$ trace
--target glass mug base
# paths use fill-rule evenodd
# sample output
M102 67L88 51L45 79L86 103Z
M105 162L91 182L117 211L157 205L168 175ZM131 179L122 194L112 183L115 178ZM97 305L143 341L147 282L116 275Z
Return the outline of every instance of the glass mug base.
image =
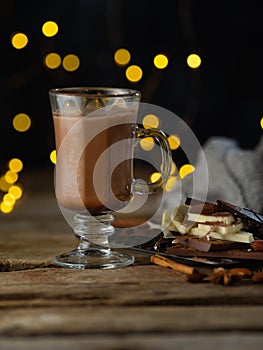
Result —
M104 256L101 254L101 250L96 251L96 249L91 249L85 252L81 252L77 249L66 253L62 254L58 256L54 259L55 264L61 267L81 269L111 269L115 268L124 267L133 264L135 260L133 256L126 255L126 254L114 251L110 251L108 255Z
M76 225L74 229L75 235L79 237L80 241L79 245L76 249L58 256L54 260L55 264L61 267L84 269L108 269L122 267L130 265L134 263L134 257L121 252L113 251L110 249L108 241L108 236L114 234L114 228L111 224L114 218L110 213L103 213L105 214L90 215L76 214L74 218Z

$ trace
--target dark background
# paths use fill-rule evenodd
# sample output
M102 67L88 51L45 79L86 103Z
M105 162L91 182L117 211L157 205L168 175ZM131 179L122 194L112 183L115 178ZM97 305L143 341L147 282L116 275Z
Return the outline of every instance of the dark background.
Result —
M263 29L262 22L261 1L215 1L179 0L175 1L75 0L48 0L44 1L0 0L0 170L6 168L6 163L10 158L17 157L23 161L25 168L46 166L50 164L49 155L54 147L53 127L48 97L49 88L79 85L114 86L131 87L142 91L142 101L158 105L167 108L181 117L188 123L202 144L211 136L220 135L235 138L243 148L253 148L261 136L260 120L262 116L262 84L263 78L262 39ZM143 70L143 78L137 83L130 83L125 76L125 68L118 67L113 60L114 52L121 47L125 47L131 52L132 58L130 64L138 64ZM44 55L52 51L59 53L62 57L71 52L79 56L81 64L76 72L66 72L62 66L54 70L47 69L43 64ZM28 113L32 121L31 129L24 133L19 133L12 128L13 117L20 112ZM14 49L10 42L11 35L17 31L25 32L29 40L27 47L21 50ZM45 37L41 31L43 23L53 19L59 26L59 33L51 38ZM153 67L153 57L162 51L169 57L169 66L162 71ZM202 64L199 70L191 70L186 64L186 57L193 52L199 54L202 59Z

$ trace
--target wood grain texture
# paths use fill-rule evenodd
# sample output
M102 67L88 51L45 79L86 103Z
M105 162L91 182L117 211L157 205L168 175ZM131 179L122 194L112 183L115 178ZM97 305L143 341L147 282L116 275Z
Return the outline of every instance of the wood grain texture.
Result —
M209 283L190 284L185 282L183 276L172 270L156 266L132 266L125 269L111 270L71 270L56 268L33 269L24 271L2 272L0 276L0 303L2 307L24 303L29 307L33 299L35 305L52 305L56 302L61 305L69 304L73 305L81 303L85 305L197 305L263 305L263 284L257 285L252 283L232 286L222 286Z
M176 349L185 350L207 350L212 349L219 350L245 350L249 349L258 350L262 350L263 336L252 332L243 332L234 331L233 333L217 332L204 333L200 332L196 333L162 333L156 332L144 334L133 333L118 335L112 335L104 334L100 336L88 334L89 335L67 336L47 336L29 337L25 336L21 337L0 337L1 349L4 350L55 350L59 349L68 350L76 349L81 350L85 350L89 349L96 350L152 350L172 350Z
M11 215L0 215L0 350L27 349L95 349L195 349L261 349L263 342L263 284L258 284L248 281L231 286L214 285L208 282L193 284L186 282L183 274L170 269L151 264L149 254L127 250L136 256L136 261L133 266L111 270L78 270L58 268L53 264L53 258L62 252L75 248L77 241L58 209L52 192L28 193ZM211 271L210 267L205 267L203 271Z
M6 310L4 314L0 316L0 323L1 335L25 336L42 335L48 334L53 335L96 334L109 334L146 333L155 331L160 333L171 332L210 332L235 330L236 331L252 331L263 332L263 324L262 317L263 307L240 306L224 308L220 306L197 306L193 308L192 306L151 306L142 308L140 307L111 307L85 306L73 307L71 306L62 308L54 306L46 309L35 307L27 309Z

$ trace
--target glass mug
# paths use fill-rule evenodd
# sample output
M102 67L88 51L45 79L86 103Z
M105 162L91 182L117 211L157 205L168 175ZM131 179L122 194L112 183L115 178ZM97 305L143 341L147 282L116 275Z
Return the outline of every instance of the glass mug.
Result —
M74 268L98 268L105 269L131 265L134 261L134 257L110 248L108 241L109 235L115 234L113 224L114 218L113 213L122 209L128 204L134 194L149 194L155 192L165 184L169 175L171 160L169 145L165 135L160 129L139 127L136 123L137 115L140 103L141 93L135 90L122 88L73 87L50 90L49 94L53 118L57 156L55 172L55 190L58 203L61 209L69 210L74 213L74 232L80 241L76 249L58 256L53 260L58 266ZM133 159L134 141L139 138L152 137L160 144L162 160L162 175L157 182L146 184L143 180L133 178Z

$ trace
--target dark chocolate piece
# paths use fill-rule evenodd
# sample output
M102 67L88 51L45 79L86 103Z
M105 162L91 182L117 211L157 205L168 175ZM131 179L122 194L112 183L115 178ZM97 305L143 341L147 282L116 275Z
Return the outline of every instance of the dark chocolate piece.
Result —
M231 249L233 250L214 251L202 252L192 248L174 246L172 247L167 248L166 253L168 255L174 256L191 257L196 257L209 258L222 259L255 260L263 261L263 252L261 251L255 251L239 250Z
M246 208L242 208L238 206L229 203L222 200L217 200L217 204L220 211L227 211L229 212L237 218L241 219L243 223L244 227L244 229L251 232L255 234L258 238L263 239L263 215L257 213L252 210Z
M203 204L205 202L198 199L187 197L185 200L185 204L188 205L192 206L195 205ZM206 203L213 204L213 203L206 202Z
M189 237L188 235L188 238L180 242L181 245L195 249L199 251L205 252L212 251L218 251L236 249L243 249L248 248L251 246L249 244L222 240L215 240L211 239L201 238Z
M172 245L172 242L173 238L167 238L161 237L161 238L157 240L154 244L153 249L157 251L162 251L166 249L168 247Z
M250 244L251 248L256 251L263 251L263 240L256 240L251 243Z
M218 211L218 207L217 204L212 203L208 202L204 202L199 200L190 198L189 197L185 200L185 204L191 206L191 207L189 210L189 212L204 214L210 215Z
M204 203L202 204L194 205L190 207L189 212L190 213L196 213L206 215L213 215L218 212L218 208L217 205L208 203Z

